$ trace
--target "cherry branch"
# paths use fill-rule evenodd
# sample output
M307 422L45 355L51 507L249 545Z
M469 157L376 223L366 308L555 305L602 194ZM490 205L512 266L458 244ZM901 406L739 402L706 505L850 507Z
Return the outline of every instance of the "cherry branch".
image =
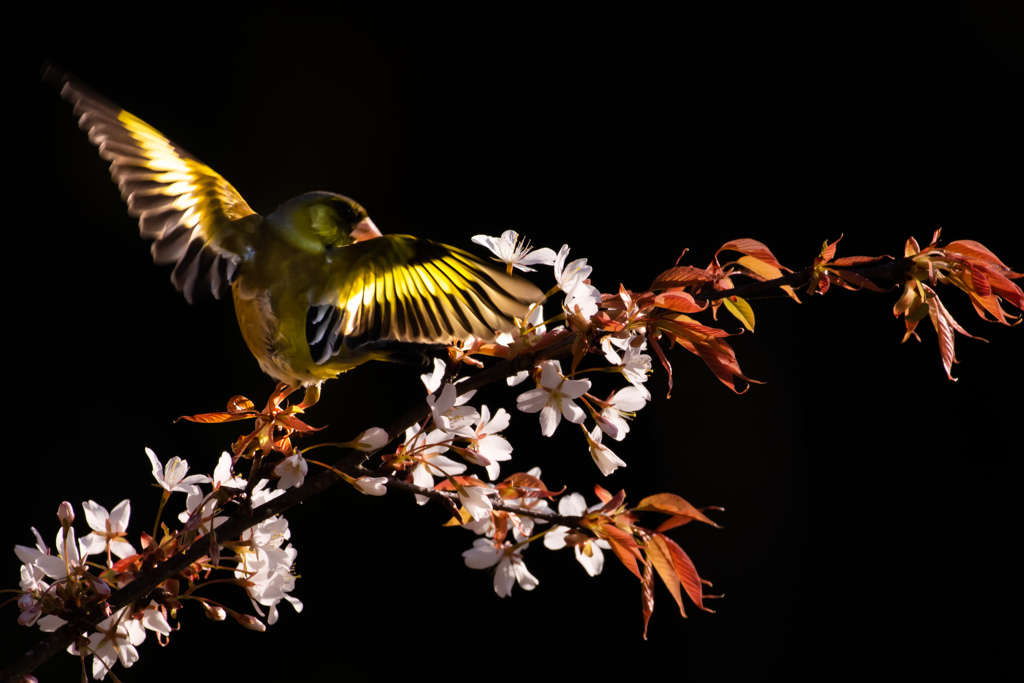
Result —
M336 484L341 478L328 468L309 478L301 486L288 489L285 493L256 508L242 506L212 533L197 538L185 551L176 554L150 571L140 575L125 587L113 592L105 602L82 614L45 637L34 647L23 654L0 673L0 683L19 680L30 673L55 654L73 644L80 633L93 629L111 613L131 604L142 601L159 589L160 584L209 554L211 538L216 537L219 543L236 539L249 528L285 511ZM576 334L564 334L553 343L532 353L523 353L513 359L502 361L456 385L459 394L493 383L530 368L540 361L569 356ZM430 411L424 400L385 427L389 443L426 417ZM335 462L335 468L355 478L374 474L362 466L371 454L350 448ZM424 489L389 478L388 486L433 497L443 492ZM543 518L558 524L574 527L573 519L550 513ZM496 508L520 513L518 508L496 504Z
M798 288L809 284L815 278L815 266L810 266L774 279L753 281L739 285L731 289L717 290L706 287L692 294L694 299L703 300L716 300L733 296L749 297L786 286ZM863 266L849 266L835 267L836 270L854 273L868 279L881 279L899 283L904 281L914 266L914 259L907 257L880 264L871 264Z
M581 525L579 516L565 516L549 510L534 510L514 505L491 501L492 509L530 517L557 525L571 527L589 533L589 529ZM456 492L418 486L389 476L386 484L387 488L423 496L440 502L447 501L458 504L459 498Z

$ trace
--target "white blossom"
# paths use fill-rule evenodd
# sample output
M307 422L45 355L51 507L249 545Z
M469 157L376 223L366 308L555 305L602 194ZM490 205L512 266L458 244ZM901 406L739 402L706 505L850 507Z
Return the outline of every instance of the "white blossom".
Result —
M563 245L556 257L554 267L555 278L561 290L567 295L571 295L576 286L589 277L592 271L592 267L588 266L586 259L578 259L566 265L565 261L570 250L569 245Z
M555 526L544 537L544 546L553 550L564 548L567 544L567 539L572 541L577 560L592 577L600 574L603 569L604 559L602 549L610 549L610 544L602 539L591 539L577 532L571 532L566 526ZM559 500L558 511L561 516L584 516L590 511L587 507L583 496L578 493L573 493ZM600 503L593 508L601 507Z
M602 439L602 430L598 427L596 427L587 435L587 439L591 455L602 474L606 476L620 467L625 467L626 463L623 461L606 446L601 443Z
M433 394L440 388L444 378L447 367L444 361L439 358L434 358L433 363L433 373L421 374L420 378L426 387L429 394ZM454 401L454 406L462 406L469 402L476 393L476 390L470 390L456 397ZM456 381L455 384L465 381L468 378L464 377Z
M532 413L540 412L540 420L542 432L545 436L553 435L562 417L573 423L582 423L586 416L583 410L573 402L591 388L590 380L570 380L563 378L556 363L546 360L542 365L540 387L521 394L517 399L518 408L523 412Z
M176 456L169 460L166 467L162 466L154 452L147 447L145 451L152 464L152 473L160 487L169 492L179 491L189 494L195 494L200 491L195 484L209 482L210 478L203 475L195 475L185 476L188 470L188 464L186 460L181 459Z
M456 489L460 502L473 519L477 521L490 514L493 508L489 495L495 491L489 487L463 485L460 489Z
M507 264L510 272L512 268L527 272L536 272L527 265L553 265L556 256L554 251L549 248L544 248L534 251L527 239L521 239L516 231L508 230L503 232L500 238L482 235L472 236L472 241L487 248L497 256L499 260Z
M440 454L446 452L449 448L445 445L451 438L439 429L424 433L414 426L407 429L404 450L406 454L413 456L418 459L411 469L412 483L423 488L434 488L434 476L443 476L441 472L451 475L460 474L466 471L465 463L455 461ZM417 504L424 505L430 500L426 496L415 494Z
M308 473L308 464L299 452L295 452L276 466L273 472L279 477L277 488L282 490L303 485L305 475Z
M485 405L481 406L480 417L475 432L472 448L488 461L486 468L488 478L492 481L496 479L500 473L500 462L511 460L512 445L503 437L498 434L509 426L510 416L503 408L499 408L492 418L488 409Z
M532 590L538 585L538 581L526 568L522 558L522 552L529 544L525 544L514 549L512 545L506 541L502 548L495 548L493 542L485 538L479 538L474 541L473 548L462 553L467 566L474 569L484 569L497 565L494 577L494 590L499 597L507 597L511 592L512 587L517 581L524 590Z
M137 620L129 618L126 607L96 625L95 632L89 635L89 649L86 654L93 654L92 676L98 680L104 679L110 669L119 661L124 668L131 667L139 658L136 646L145 641L145 630L142 624ZM77 647L73 644L67 650L72 654L79 655Z
M458 406L456 399L456 389L454 384L446 384L438 397L431 395L426 398L427 402L430 407L435 425L446 433L472 438L475 434L472 425L479 419L479 415L475 409L465 406Z
M645 400L649 401L651 396L648 390L643 386L652 370L652 361L649 355L641 353L643 346L637 347L629 344L625 349L620 370L625 378L635 387L640 390Z
M601 415L606 422L599 424L604 432L617 441L622 441L630 430L629 424L626 417L631 417L645 406L647 401L645 397L646 390L642 390L634 386L629 386L615 393L608 401L609 405L602 410ZM608 424L614 432L610 431Z
M130 501L126 498L110 512L93 501L86 501L82 503L88 525L93 531L83 538L81 542L82 546L89 555L105 553L109 544L110 551L119 558L124 558L136 554L135 548L123 537L126 533L130 516Z

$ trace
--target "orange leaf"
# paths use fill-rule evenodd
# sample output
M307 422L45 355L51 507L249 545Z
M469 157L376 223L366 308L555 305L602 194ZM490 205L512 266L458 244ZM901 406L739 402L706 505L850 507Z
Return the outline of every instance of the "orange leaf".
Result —
M235 395L228 401L227 411L236 414L248 411L254 411L255 407L252 401L245 397L240 395Z
M791 271L780 264L769 249L762 243L753 239L743 238L728 242L716 251L715 258L717 263L718 254L724 251L737 251L781 270Z
M247 419L251 419L256 416L252 414L236 414L224 412L217 412L213 413L207 413L189 416L189 415L180 416L178 420L183 420L206 424L212 424L236 421Z
M595 493L601 502L606 502L612 499L612 494L608 491L599 485L595 483L594 489Z
M653 291L704 284L714 281L718 278L707 270L690 266L678 266L665 271L657 276L649 289Z
M606 500L602 499L604 503L599 512L612 513L620 507L625 501L625 493L624 489L618 492L612 497Z
M938 297L931 288L924 286L931 295L928 301L928 313L939 339L940 352L944 368L949 379L955 381L957 380L951 374L952 364L957 363L954 348L954 330L974 339L981 339L966 332L947 311Z
M526 488L546 490L546 487L539 477L534 476L527 473L516 473L506 477L502 484L506 486L522 487Z
M959 240L948 243L944 248L944 251L951 252L996 265L1010 272L1010 270L996 255L980 243L972 240Z
M707 517L699 510L678 495L667 493L661 493L644 498L633 510L639 512L652 511L692 519L703 522L720 529L717 524Z
M703 605L703 597L702 584L706 582L699 577L692 562L682 548L671 539L663 534L655 534L655 536L663 540L670 552L676 574L690 599L701 609L710 612L714 611Z
M598 527L620 561L638 578L642 579L636 560L643 560L638 547L632 536L612 524L605 524Z
M654 335L651 335L647 338L651 341L651 345L667 373L668 382L667 383L668 389L666 399L671 398L671 394L673 389L673 376L672 367L660 345Z
M675 570L671 552L661 536L656 535L651 538L646 550L649 565L653 565L657 572L679 606L681 616L686 617L680 586L680 580Z
M892 256L883 255L878 257L868 257L862 256L844 257L830 261L829 265L834 266L839 266L868 265L888 260L892 260Z
M690 294L683 292L664 292L653 297L653 305L659 307L684 313L691 313L703 311L707 308L708 302L699 305Z
M744 376L741 372L733 350L728 344L716 337L732 336L721 330L704 326L681 314L652 321L653 325L687 350L699 356L717 377L721 381L737 393L744 393L746 388L741 391L736 389L733 377L738 377L749 383L761 383Z
M782 277L783 275L779 268L751 256L744 256L737 259L736 263L742 266L764 280L772 280ZM780 288L797 303L801 303L798 296L790 285L782 285Z
M650 562L645 563L643 576L641 580L641 589L642 609L644 624L643 638L647 640L647 632L649 620L653 612L654 606L654 580Z

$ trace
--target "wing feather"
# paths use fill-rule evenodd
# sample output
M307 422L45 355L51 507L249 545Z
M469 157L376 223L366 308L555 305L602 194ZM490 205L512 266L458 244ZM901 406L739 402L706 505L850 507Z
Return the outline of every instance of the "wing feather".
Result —
M331 259L332 279L322 300L311 302L309 322L316 361L322 364L345 349L388 341L429 344L449 343L474 337L491 340L500 332L511 332L517 328L513 318L525 318L531 305L544 299L542 292L524 279L506 274L466 252L431 241L404 235L386 235L337 249ZM330 331L321 328L329 320ZM327 315L324 309L333 309L333 314Z
M100 156L111 163L110 171L132 216L138 218L142 237L154 240L151 250L156 264L176 264L170 280L189 302L208 293L219 299L230 287L239 261L246 256L247 236L252 234L262 220L224 178L140 119L97 95L76 79L51 67L44 79L55 81L61 88L61 96L70 103L90 141L99 148Z

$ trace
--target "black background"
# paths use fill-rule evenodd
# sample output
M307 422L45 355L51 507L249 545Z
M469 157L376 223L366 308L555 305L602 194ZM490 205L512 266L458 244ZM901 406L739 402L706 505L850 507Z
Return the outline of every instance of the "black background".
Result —
M807 266L824 241L844 235L838 255L900 255L907 236L977 239L1021 269L1021 19L994 6L939 5L925 12L871 11L846 3L785 9L744 2L664 13L633 5L612 10L460 5L414 10L345 3L317 11L293 3L266 14L230 14L209 6L190 14L93 9L79 15L40 13L27 29L33 48L9 60L8 169L4 282L8 364L3 545L32 544L31 525L53 539L59 502L79 504L90 498L109 508L130 496L133 534L151 527L158 499L142 448L187 458L195 471L209 472L237 429L172 423L177 415L220 409L233 393L262 402L273 387L244 347L229 303L187 305L151 260L100 159L54 91L35 79L49 58L159 129L225 176L261 214L305 190L332 190L357 198L384 232L407 232L471 249L470 236L515 229L541 246L569 245L592 264L599 289L643 288L689 247L687 262L704 267L718 245L737 237L759 238L790 268ZM933 330L922 324L923 343L899 344L904 325L890 314L896 295L837 292L798 305L781 298L755 302L757 333L732 339L745 373L768 383L735 397L686 352L672 351L676 388L670 401L660 367L647 384L655 397L616 452L630 465L599 483L631 498L672 490L698 505L720 505L722 530L690 525L674 534L723 599L683 620L660 587L648 642L642 640L638 582L610 558L602 577L590 579L569 555L531 546L525 560L541 585L499 601L485 572L466 569L459 554L474 540L467 531L439 528L446 514L393 494L374 500L340 487L290 512L303 614L283 605L281 621L260 636L187 610L168 650L149 637L126 681L170 680L223 666L266 681L294 675L370 680L439 672L459 676L654 674L703 678L805 678L822 671L984 671L1018 640L997 621L1020 610L1020 593L1009 555L1019 539L1011 464L1020 456L1020 332L982 323L956 291L943 298L962 325L991 344L958 337L957 384L944 378ZM328 383L311 419L340 440L402 412L422 396L415 370L378 363ZM517 468L541 465L548 485L582 491L598 478L579 433L563 424L552 439L539 437L535 417L516 413L511 430ZM31 646L36 631L14 626L15 608L0 612L0 662ZM74 680L76 660L63 654L39 671L43 680ZM520 390L492 389L488 405L511 405ZM10 553L2 585L16 586L18 564Z

